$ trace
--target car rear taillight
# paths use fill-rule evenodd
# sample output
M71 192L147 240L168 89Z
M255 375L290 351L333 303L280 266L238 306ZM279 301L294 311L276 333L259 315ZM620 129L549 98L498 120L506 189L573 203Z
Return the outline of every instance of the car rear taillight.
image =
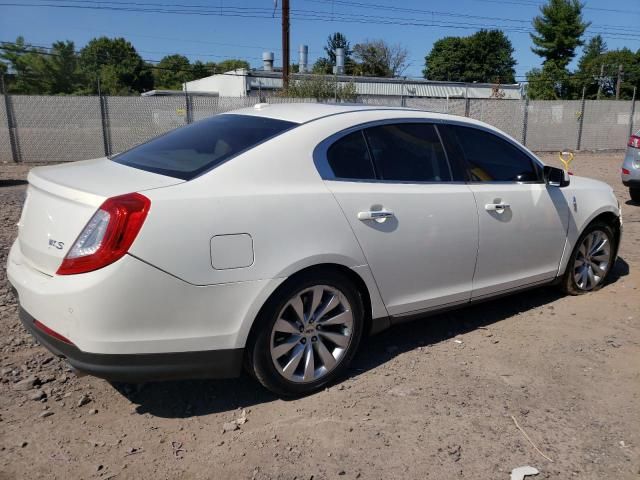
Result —
M89 221L70 249L56 273L60 275L68 275L89 272L102 268L114 262L124 256L132 244L141 228L149 210L151 202L147 197L137 193L131 193L107 199Z
M629 147L636 148L640 149L640 136L634 135L633 135L629 138L628 145Z
M631 172L627 169L623 167L621 170L622 170L622 174L627 175L631 174L629 173Z

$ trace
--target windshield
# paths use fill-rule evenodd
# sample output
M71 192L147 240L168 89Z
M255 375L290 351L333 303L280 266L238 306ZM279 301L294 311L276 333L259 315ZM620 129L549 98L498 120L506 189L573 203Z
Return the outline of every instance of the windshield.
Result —
M162 136L117 155L112 160L121 164L168 176L189 180L235 156L297 125L291 122L262 117L230 114L223 114L211 117L172 131Z

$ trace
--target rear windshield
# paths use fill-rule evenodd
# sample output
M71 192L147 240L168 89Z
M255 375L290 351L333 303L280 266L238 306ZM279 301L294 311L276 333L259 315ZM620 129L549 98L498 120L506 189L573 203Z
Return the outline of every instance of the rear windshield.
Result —
M295 123L263 117L229 114L223 114L208 118L170 132L113 157L113 161L128 166L168 176L189 180L250 148L295 126Z

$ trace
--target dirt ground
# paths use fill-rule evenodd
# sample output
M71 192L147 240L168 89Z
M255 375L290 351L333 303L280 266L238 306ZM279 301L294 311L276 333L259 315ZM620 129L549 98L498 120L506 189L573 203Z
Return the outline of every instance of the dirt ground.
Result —
M599 292L579 297L565 297L552 288L543 288L399 326L366 341L344 381L308 398L286 401L275 398L248 377L227 381L192 381L141 385L114 385L92 377L77 378L64 363L36 344L18 323L17 306L8 289L4 267L23 199L25 166L0 165L0 331L0 478L169 479L426 479L508 479L512 468L529 464L541 470L538 478L569 479L640 479L640 206L632 204L618 177L622 152L593 154L579 153L571 168L578 174L602 179L614 187L623 206L624 234L619 258L608 285ZM223 433L223 424L246 417L236 429ZM516 425L514 419L540 451L536 451ZM549 163L558 164L554 155L542 155Z

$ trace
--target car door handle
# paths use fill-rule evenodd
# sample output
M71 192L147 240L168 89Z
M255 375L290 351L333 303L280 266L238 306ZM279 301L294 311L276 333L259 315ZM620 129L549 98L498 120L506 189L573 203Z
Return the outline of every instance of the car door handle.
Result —
M373 220L379 223L383 222L388 218L395 216L393 212L385 210L381 210L379 211L363 211L358 213L357 216L359 220L364 221Z
M488 211L495 211L499 213L502 213L505 209L510 208L510 204L509 204L503 202L499 203L490 203L485 205L485 210Z

